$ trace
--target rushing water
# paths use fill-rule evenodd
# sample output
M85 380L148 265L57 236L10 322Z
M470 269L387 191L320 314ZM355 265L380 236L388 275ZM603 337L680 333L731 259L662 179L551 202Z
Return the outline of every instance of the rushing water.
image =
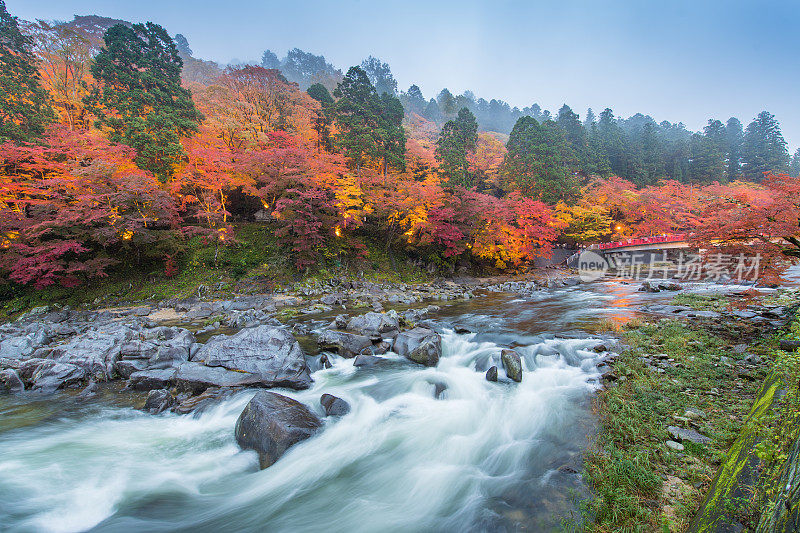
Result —
M446 307L433 321L443 333L443 356L437 368L423 368L396 358L377 368L353 368L353 360L335 359L334 367L313 373L314 387L302 392L281 391L319 411L319 395L328 392L348 400L353 411L341 419L327 419L323 432L289 450L274 466L259 472L255 453L239 451L233 436L234 422L254 392L244 392L194 416L148 415L104 397L82 404L66 393L47 400L34 397L0 397L0 529L14 531L443 531L551 529L574 512L574 500L584 492L579 475L557 470L562 465L578 466L576 460L593 430L590 398L599 378L596 335L586 333L597 319L625 320L632 300L639 297L630 286L606 284L599 289L576 288L548 291L529 299L501 293ZM522 383L489 383L481 370L507 346L513 346L525 357ZM438 400L433 395L437 382L448 387ZM454 334L455 326L467 327L476 333Z

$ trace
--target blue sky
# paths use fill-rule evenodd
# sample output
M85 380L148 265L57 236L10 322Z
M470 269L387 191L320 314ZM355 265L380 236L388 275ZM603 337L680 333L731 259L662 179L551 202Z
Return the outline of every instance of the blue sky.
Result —
M371 54L389 63L402 90L416 82L428 99L446 86L455 94L470 88L478 97L498 98L520 107L536 102L554 112L565 102L583 116L588 106L598 112L607 106L623 117L641 111L659 120L682 121L691 129L700 129L710 117L722 119L737 115L745 125L764 108L777 115L792 152L800 145L800 108L798 94L800 75L800 1L693 0L639 1L594 0L461 2L407 0L400 2L346 0L333 1L159 0L6 0L8 10L19 17L70 20L74 14L95 14L135 21L151 20L164 26L171 34L184 33L197 57L220 61L257 59L267 47L282 56L292 46L320 54L344 70Z

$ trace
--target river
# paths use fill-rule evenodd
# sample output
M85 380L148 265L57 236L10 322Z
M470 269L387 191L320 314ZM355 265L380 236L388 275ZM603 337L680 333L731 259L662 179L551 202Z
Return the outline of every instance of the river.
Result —
M64 391L49 399L28 395L0 397L0 529L7 531L348 531L479 531L548 530L576 517L577 501L587 493L578 474L580 457L595 428L590 399L598 386L600 357L592 349L603 335L595 333L598 320L625 321L632 315L632 305L650 296L635 292L636 286L608 283L544 291L527 298L501 292L444 307L433 319L443 336L443 356L435 369L416 366L398 358L376 368L353 368L353 360L334 358L333 368L315 371L313 388L302 392L279 391L321 411L318 398L325 392L347 399L353 411L341 419L326 419L324 430L289 450L274 466L259 472L256 453L240 451L234 440L234 422L254 392L245 391L195 415L151 415L135 410L124 393L108 389L95 400L80 402ZM481 370L503 348L513 346L524 357L522 383L489 383ZM438 400L433 394L437 382L447 387ZM455 333L456 326L469 329L472 333ZM311 317L312 326L320 326L322 319Z

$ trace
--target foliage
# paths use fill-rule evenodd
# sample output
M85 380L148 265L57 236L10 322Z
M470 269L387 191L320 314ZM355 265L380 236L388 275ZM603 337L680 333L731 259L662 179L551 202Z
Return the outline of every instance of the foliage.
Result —
M477 132L478 126L474 116L468 109L462 108L455 119L449 121L444 125L436 144L435 156L439 166L438 171L450 186L457 186L468 188L474 187L474 178L470 175L468 157L476 151L478 139Z
M40 84L40 75L37 69L32 51L33 39L21 33L16 17L11 16L6 9L5 0L0 0L0 142L9 141L27 141L43 135L45 126L54 118L47 94Z
M181 60L174 42L162 27L150 22L129 27L119 24L109 29L104 36L105 47L96 57L91 70L97 84L85 100L97 120L98 127L109 127L111 141L124 143L137 150L136 161L139 166L151 171L163 179L171 176L184 154L179 138L196 130L201 117L195 107L189 91L180 86Z

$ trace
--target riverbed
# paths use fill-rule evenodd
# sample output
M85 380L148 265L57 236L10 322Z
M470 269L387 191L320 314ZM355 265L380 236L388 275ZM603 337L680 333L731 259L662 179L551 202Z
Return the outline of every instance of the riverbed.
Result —
M194 415L150 415L135 409L122 392L106 390L95 399L80 401L65 391L46 398L26 394L0 398L0 525L8 531L479 531L548 530L579 517L577 502L587 494L580 475L580 457L596 428L591 407L592 393L600 386L598 366L604 356L593 349L600 342L610 343L597 329L598 323L623 322L635 314L634 306L657 297L636 292L637 286L606 283L540 291L528 297L499 292L443 307L429 319L442 335L443 355L437 367L425 368L393 355L377 367L355 368L352 359L332 357L333 367L313 372L314 386L301 392L278 389L322 414L318 397L326 392L348 400L353 410L341 419L327 418L322 432L290 449L273 467L259 471L256 453L239 450L232 431L238 416L255 391L244 391ZM501 348L514 347L523 357L523 382L487 382L483 371L498 360ZM325 320L312 316L304 318L310 328L320 327Z

